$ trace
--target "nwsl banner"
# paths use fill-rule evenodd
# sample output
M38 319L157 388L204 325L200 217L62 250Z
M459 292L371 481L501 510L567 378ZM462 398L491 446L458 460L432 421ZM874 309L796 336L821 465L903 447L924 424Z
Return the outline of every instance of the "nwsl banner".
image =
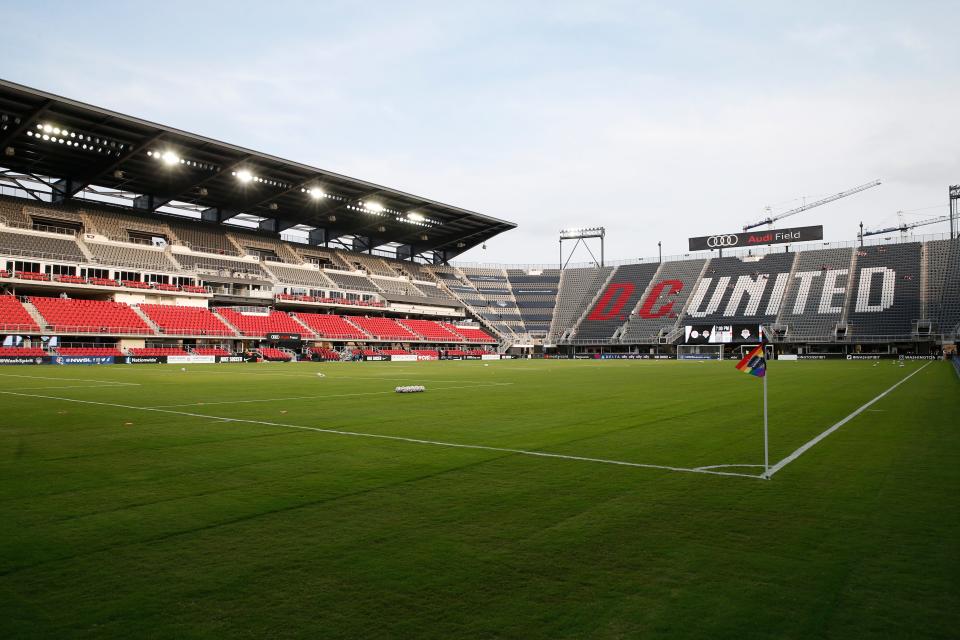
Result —
M715 235L709 236L689 238L689 251L723 249L803 242L823 239L823 225L784 229Z

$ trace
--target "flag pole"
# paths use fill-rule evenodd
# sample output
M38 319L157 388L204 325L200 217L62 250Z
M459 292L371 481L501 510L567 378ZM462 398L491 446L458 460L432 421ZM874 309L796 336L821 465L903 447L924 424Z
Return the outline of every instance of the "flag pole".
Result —
M764 478L769 480L769 453L768 430L768 413L767 390L767 380L768 368L764 367L763 384L763 416L764 438Z

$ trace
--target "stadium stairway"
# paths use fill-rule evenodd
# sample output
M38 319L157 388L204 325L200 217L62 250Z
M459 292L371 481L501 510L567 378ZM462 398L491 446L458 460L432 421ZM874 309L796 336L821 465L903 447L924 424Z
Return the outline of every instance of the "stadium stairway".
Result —
M92 253L89 248L84 241L81 233L77 233L75 236L76 243L78 246L81 252L90 263L95 263L96 261Z
M613 340L622 342L625 334L630 323L630 319L636 314L654 286L659 282L663 268L663 263L660 263L657 269L638 297L635 303L628 311L627 318L613 334Z
M568 330L561 334L561 341L575 339L576 335L581 323L588 314L596 305L601 296L617 273L619 267L614 267L607 276L605 280L601 283L590 302L585 307L583 311Z
M355 322L351 321L349 314L341 316L344 320L346 322L352 326L361 334L366 335L371 335L361 327ZM372 336L370 339L373 340Z
M139 306L130 304L130 307L143 321L151 330L154 334L161 334L162 332L159 326L149 318L149 316L140 309Z
M856 278L858 258L860 251L855 248L851 253L851 257L850 262L845 291L846 291L846 297L844 301L843 313L838 324L846 326L848 322L849 309L851 300L855 298L855 294L851 294Z
M217 312L215 308L211 307L210 310L220 321L238 336L242 335L239 329L228 320L224 316Z
M25 300L21 301L22 306L37 325L42 329L46 327L47 323L46 321L33 304Z

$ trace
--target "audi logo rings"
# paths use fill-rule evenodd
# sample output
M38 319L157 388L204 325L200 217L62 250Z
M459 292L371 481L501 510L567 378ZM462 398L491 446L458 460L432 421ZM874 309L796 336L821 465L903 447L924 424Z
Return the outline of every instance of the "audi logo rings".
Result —
M733 233L728 235L723 235L711 236L707 238L707 248L716 248L733 247L737 245L739 241L739 237Z

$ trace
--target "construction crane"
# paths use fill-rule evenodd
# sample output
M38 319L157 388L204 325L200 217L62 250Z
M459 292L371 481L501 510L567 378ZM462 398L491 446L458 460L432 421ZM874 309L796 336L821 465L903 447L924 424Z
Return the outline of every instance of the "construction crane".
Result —
M863 184L853 188L806 204L779 214L770 216L757 222L745 225L742 230L746 231L758 227L772 223L779 220L813 208L832 202L877 186L881 184L881 180L877 180ZM770 206L765 209L770 213Z
M910 223L903 223L902 212L898 212L900 219L900 225L896 226L873 230L861 230L860 236L861 240L863 237L877 235L898 231L904 234L909 230L919 227L929 225L940 223L946 223L950 221L950 215L945 215L926 219Z

